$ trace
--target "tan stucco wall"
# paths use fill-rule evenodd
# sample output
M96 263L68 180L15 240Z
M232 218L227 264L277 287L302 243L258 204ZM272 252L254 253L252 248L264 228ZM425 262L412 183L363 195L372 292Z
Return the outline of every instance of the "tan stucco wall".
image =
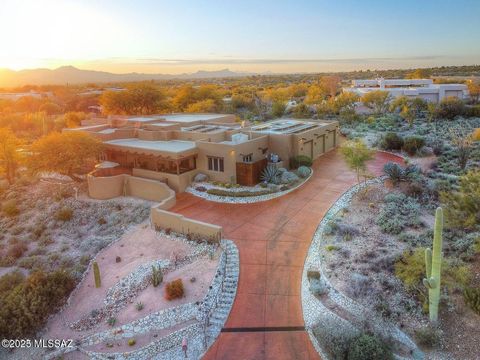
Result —
M238 144L231 144L213 143L201 141L197 142L198 153L197 162L197 168L198 172L207 174L211 180L226 182L236 182L236 163L244 161L242 155L252 154L252 161L254 162L264 158L266 154L263 154L261 148L265 148L268 147L268 137L263 136ZM224 159L224 172L208 170L208 156L219 157Z
M190 185L193 180L193 178L198 171L198 169L178 175L159 172L144 169L134 168L132 170L133 177L134 176L163 181L167 182L168 186L177 192L183 192Z
M215 225L202 222L187 218L180 214L167 211L154 207L151 211L151 221L154 226L164 229L168 228L175 232L179 233L197 235L204 237L220 240L222 235L222 227Z
M89 196L95 199L99 199L103 200L118 197L124 195L124 189L126 183L126 195L140 198L151 201L162 203L166 201L173 206L175 198L175 192L164 183L154 180L124 174L120 175L105 177L96 177L89 174L87 177Z

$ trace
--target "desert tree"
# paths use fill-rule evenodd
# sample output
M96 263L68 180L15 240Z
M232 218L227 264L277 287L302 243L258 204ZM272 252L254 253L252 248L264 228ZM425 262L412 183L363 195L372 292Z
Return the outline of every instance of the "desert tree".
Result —
M355 171L358 183L360 183L360 176L364 175L366 181L367 175L366 171L367 169L366 165L369 160L373 159L375 151L371 149L360 139L346 141L340 149L343 156L349 168Z
M33 173L44 172L56 172L60 174L68 176L74 180L81 181L77 175L85 172L97 159L103 149L101 141L90 135L82 132L74 131L68 131L63 133L52 133L36 141L32 146L32 153L28 159L28 167Z
M366 93L361 100L366 107L370 109L376 114L383 114L387 112L391 98L390 92L386 91L380 90L377 90Z

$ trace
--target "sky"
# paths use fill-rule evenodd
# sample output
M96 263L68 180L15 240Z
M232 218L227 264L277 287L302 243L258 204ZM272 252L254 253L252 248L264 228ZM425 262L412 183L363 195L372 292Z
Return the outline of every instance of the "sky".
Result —
M287 73L296 72L346 71L360 69L410 68L449 65L463 65L480 64L480 0L298 0L294 1L278 0L235 1L229 0L134 0L0 0L0 67L16 70L41 67L52 68L69 65L84 69L108 71L116 73L134 72L175 74L200 70L217 70L227 68L234 71Z

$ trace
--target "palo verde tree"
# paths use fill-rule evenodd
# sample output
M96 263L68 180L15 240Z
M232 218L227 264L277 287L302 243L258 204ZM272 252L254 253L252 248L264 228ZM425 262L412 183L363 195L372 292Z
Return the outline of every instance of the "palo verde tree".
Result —
M357 182L360 183L360 175L366 173L366 163L373 158L374 154L374 150L368 148L366 144L360 139L353 140L347 141L341 146L341 152L349 168L355 171L357 178Z
M375 90L377 91L372 91L365 94L361 99L364 105L370 109L376 114L381 114L385 113L388 109L391 98L390 92L381 90Z
M68 176L77 181L81 180L76 175L83 173L88 165L95 162L102 150L103 146L99 140L88 134L75 131L69 131L62 133L53 133L41 138L32 145L32 154L28 160L28 166L31 171L35 173L45 171L56 172Z

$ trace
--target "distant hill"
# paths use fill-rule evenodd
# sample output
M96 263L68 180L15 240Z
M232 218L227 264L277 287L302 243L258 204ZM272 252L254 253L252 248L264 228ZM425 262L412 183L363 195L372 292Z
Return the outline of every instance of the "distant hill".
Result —
M215 78L238 77L252 75L251 73L236 72L226 69L215 71L199 71L189 74L185 73L176 75L166 74L155 74L135 73L117 74L101 71L83 70L70 66L64 66L56 69L32 69L16 71L5 69L0 69L0 87L14 87L26 85L58 85L71 84L94 83L125 82L156 80L185 79L200 79Z

